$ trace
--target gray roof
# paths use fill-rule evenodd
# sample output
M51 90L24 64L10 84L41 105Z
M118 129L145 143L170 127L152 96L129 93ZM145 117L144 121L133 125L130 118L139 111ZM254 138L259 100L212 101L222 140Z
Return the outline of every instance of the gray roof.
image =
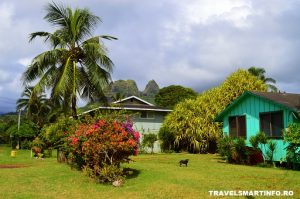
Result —
M267 99L283 105L292 109L296 109L296 110L300 111L300 94L286 93L281 93L265 92L253 91L249 91L252 93L256 95Z

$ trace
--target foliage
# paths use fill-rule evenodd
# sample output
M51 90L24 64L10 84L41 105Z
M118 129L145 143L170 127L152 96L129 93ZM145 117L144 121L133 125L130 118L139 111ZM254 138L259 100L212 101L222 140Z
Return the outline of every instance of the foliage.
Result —
M28 138L32 138L38 135L39 131L38 132L38 127L33 123L29 121L25 121L20 124L19 131L18 129L18 125L16 124L11 125L7 130L6 132L11 135L15 137Z
M233 143L234 153L233 158L236 163L243 164L247 163L248 159L247 149L246 146L245 139L241 137L237 137L239 138L235 138Z
M150 134L143 134L142 146L145 147L151 148L151 152L153 155L154 144L158 139L157 140L157 135L153 133L148 133Z
M70 154L70 158L74 166L81 169L84 169L87 174L100 182L111 182L118 179L119 177L121 178L119 169L115 169L115 167L119 167L121 163L129 161L129 156L133 154L137 154L139 139L139 133L134 131L132 123L127 117L126 123L112 119L101 119L94 123L93 124L83 123L79 126L75 132L71 133L68 139L68 149ZM106 174L109 176L102 176Z
M32 148L31 148L34 153L34 156L37 157L42 156L39 154L42 154L45 148L45 143L38 137L36 137L33 141L31 145L32 145Z
M177 85L170 85L172 86L165 87L159 90L159 91L155 96L155 103L158 105L163 107L172 109L177 104L180 102L185 100L186 99L194 99L197 97L197 93L193 90L191 88L187 88Z
M44 143L45 143L45 147L48 149L56 148L56 149L60 148L60 149L64 150L65 145L65 140L68 136L69 131L70 132L75 131L75 130L79 123L80 122L71 118L61 118L57 120L57 122L49 124L43 127L39 136Z
M248 72L243 70L238 70L232 74L219 86L204 92L198 96L196 100L188 100L181 102L175 106L175 108L166 118L163 125L168 127L172 132L176 132L176 140L178 144L193 152L206 152L208 149L210 141L216 141L221 135L220 123L216 122L213 122L218 113L225 109L225 107L244 92L250 90L266 91L266 85Z
M171 131L166 126L162 126L159 130L158 137L160 141L160 147L163 152L174 150L175 150L175 144L174 146L175 140L175 133Z
M225 137L219 139L217 142L218 153L223 157L225 157L227 162L233 162L233 157L232 157L234 149L234 143L233 138L227 135L223 136Z
M267 147L266 156L268 160L268 161L273 162L274 153L276 149L277 145L277 143L271 140L269 140L267 144Z
M112 40L116 38L107 35L103 35L91 37L93 29L96 27L97 23L101 21L100 18L94 15L87 9L83 9L77 8L73 10L69 7L66 7L53 3L46 6L47 13L44 18L48 22L57 28L53 33L47 32L35 32L30 34L30 41L34 40L37 36L43 38L46 43L50 44L51 49L36 56L31 63L23 75L24 84L37 82L32 90L37 93L47 90L51 91L51 99L55 101L61 100L63 109L65 112L71 109L73 118L77 118L77 112L76 108L78 96L91 101L94 101L104 96L102 88L110 82L110 73L112 70L113 63L107 55L107 51L101 39Z
M262 68L251 66L248 70L248 72L255 76L259 79L263 81L267 85L268 89L269 90L273 92L277 92L278 90L276 86L273 84L276 84L276 80L272 78L268 77L265 76L266 71L264 70L266 69Z
M26 113L26 117L34 123L39 127L41 128L45 123L47 121L47 117L51 110L50 104L48 99L46 98L46 94L42 92L41 93L37 93L33 88L34 87L26 87L21 95L22 98L18 99L17 102L17 110L25 109Z
M268 140L268 138L265 133L260 131L255 136L251 136L249 140L251 145L256 149L261 151L264 158L264 161L268 159L269 161L271 157L273 160L273 154L275 150L276 146L276 144L274 143L269 143L272 142ZM268 144L268 149L266 149L266 145ZM272 160L271 161L272 163Z
M289 165L292 169L300 169L300 124L298 123L291 123L285 131L284 134L284 139L287 143L288 142L286 159Z
M4 116L0 116L0 143L8 143L10 134L8 132L7 134L7 129L9 129L12 125L17 124L17 117L18 119L17 115L8 115Z
M243 164L247 164L254 165L263 161L262 157L261 152L254 148L248 147L246 145L245 139L241 137L233 138L225 134L222 138L218 139L217 144L219 154L226 159L227 162L232 163Z

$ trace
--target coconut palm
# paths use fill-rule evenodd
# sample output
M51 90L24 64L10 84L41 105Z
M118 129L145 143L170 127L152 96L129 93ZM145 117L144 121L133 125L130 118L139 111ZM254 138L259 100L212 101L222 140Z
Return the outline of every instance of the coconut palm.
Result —
M21 110L22 109L27 112L26 113L26 117L39 126L43 126L45 119L45 118L50 111L49 101L46 97L46 94L42 93L37 93L35 92L33 87L25 87L25 88L22 94L21 93L21 98L17 100L17 110Z
M44 18L48 22L58 28L53 33L47 32L37 32L31 33L29 41L31 41L37 37L42 37L46 43L48 43L53 48L36 56L32 61L30 65L23 75L24 85L37 80L34 90L37 92L47 89L51 92L51 99L63 98L63 107L71 108L72 116L77 119L77 109L76 111L77 96L92 101L97 99L103 95L102 88L111 81L110 74L112 70L113 64L111 60L107 55L107 51L101 40L102 39L112 40L117 38L105 35L96 36L92 36L92 31L96 26L98 22L101 22L100 18L94 15L87 9L81 9L77 8L73 10L69 7L62 6L54 3L49 3L46 8L47 13Z
M251 66L248 70L248 72L255 76L259 79L263 81L268 87L269 90L273 92L277 92L278 91L277 87L272 84L276 84L276 80L272 78L268 77L265 76L266 71L264 70L266 69L262 68Z
M47 99L45 94L38 94L33 91L33 87L25 87L25 88L22 94L21 95L22 98L18 99L17 102L17 110L21 110L22 109L26 111L27 116L29 116L38 109L37 107L42 104L46 104L45 103Z

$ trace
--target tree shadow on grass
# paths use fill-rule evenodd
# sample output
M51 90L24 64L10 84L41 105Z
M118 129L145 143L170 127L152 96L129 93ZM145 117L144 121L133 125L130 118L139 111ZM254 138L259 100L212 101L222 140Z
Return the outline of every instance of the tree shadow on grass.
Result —
M227 163L225 158L224 158L220 156L219 157L215 157L212 159L218 163Z
M139 170L130 168L123 168L124 174L125 172L126 179L130 179L138 177L138 176L141 172Z

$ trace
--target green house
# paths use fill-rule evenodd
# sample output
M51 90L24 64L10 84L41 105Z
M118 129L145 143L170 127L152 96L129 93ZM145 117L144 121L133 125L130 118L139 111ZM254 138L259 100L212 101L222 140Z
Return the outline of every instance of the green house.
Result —
M285 160L286 152L285 148L288 144L283 139L283 131L291 122L299 122L298 113L300 110L300 94L282 93L275 93L252 91L246 91L223 110L215 119L215 121L223 122L223 133L230 136L237 137L244 137L247 141L247 145L250 145L249 140L250 137L255 135L260 131L264 132L269 138L274 140L277 144L274 156L275 161Z
M173 110L163 108L150 103L138 97L134 96L130 96L120 100L112 102L109 106L101 106L91 110L81 113L83 114L92 113L97 110L105 110L116 111L125 110L136 115L132 118L133 120L134 129L142 134L154 133L157 134L163 122L165 117L168 113ZM160 148L159 141L156 141L154 148L154 152L160 152ZM142 135L141 141L143 137Z

